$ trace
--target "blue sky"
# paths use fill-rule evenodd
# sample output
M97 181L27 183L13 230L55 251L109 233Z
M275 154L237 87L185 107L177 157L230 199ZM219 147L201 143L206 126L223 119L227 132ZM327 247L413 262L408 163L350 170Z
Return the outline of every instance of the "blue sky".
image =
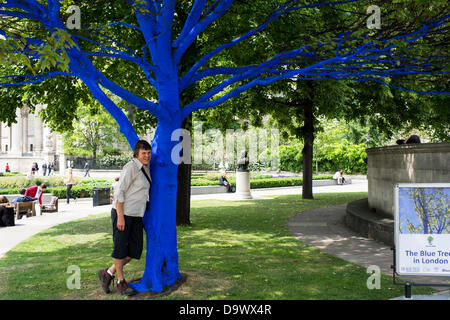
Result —
M403 231L402 233L409 233L406 222L408 220L416 226L416 225L420 224L420 220L415 210L414 206L414 202L408 194L408 191L415 188L409 187L399 187L399 220L400 226ZM443 188L446 193L450 196L450 188ZM433 188L426 188L426 192L431 192Z

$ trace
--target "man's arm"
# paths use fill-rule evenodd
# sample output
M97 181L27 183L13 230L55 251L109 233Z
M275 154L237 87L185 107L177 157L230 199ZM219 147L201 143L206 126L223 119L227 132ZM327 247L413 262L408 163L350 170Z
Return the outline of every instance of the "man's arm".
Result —
M125 229L124 210L124 203L117 200L116 203L117 221L117 228L119 231L123 231Z

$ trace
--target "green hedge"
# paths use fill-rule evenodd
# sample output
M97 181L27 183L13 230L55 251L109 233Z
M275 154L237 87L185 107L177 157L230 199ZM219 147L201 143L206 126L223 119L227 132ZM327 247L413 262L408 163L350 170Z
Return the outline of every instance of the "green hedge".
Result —
M75 185L71 190L71 195L72 195L78 198L89 198L93 196L93 188L98 186L86 185ZM45 193L50 193L55 196L56 196L60 199L66 199L66 186L61 186L59 187L51 187L46 189ZM3 195L18 194L18 189L15 188L11 189L2 189L0 192Z
M365 151L366 147L364 144L352 145L354 144L345 144L334 146L331 150L322 153L319 151L318 156L314 155L314 167L317 159L319 172L334 172L339 169L343 169L345 173L367 173L367 155ZM280 170L294 172L302 172L302 152L301 147L288 145L281 145L279 148Z
M0 194L18 194L20 188L35 185L37 181L39 181L47 185L46 193L50 193L59 198L64 199L66 194L66 187L63 182L66 177L53 177L43 178L41 177L28 180L24 177L18 177L14 179L6 178L0 179ZM93 179L86 178L74 177L75 184L71 190L71 194L78 198L93 197L93 187L110 187L114 179L101 179L91 178Z
M324 155L319 155L318 159L319 167L319 171L336 171L339 169L343 169L344 173L367 173L367 154L365 150L367 148L363 143L358 145L345 145L336 147L333 151L328 153Z
M298 172L302 172L302 152L301 148L297 146L287 145L279 145L279 162L281 171Z

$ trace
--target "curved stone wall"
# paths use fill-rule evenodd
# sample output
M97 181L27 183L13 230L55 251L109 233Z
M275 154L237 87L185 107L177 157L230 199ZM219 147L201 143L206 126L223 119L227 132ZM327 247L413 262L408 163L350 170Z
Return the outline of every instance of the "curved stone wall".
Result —
M368 203L371 210L375 209L377 213L392 218L394 217L393 191L394 184L401 183L450 183L450 143L433 143L431 144L411 144L399 145L377 148L370 148L366 150L368 157Z

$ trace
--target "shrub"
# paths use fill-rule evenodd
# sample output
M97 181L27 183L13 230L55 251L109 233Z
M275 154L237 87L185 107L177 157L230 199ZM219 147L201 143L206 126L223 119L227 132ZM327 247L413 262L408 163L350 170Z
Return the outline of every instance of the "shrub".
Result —
M346 173L363 173L367 172L367 155L365 151L366 147L363 143L358 145L344 145L336 146L333 150L329 152L324 155L319 155L318 159L319 163L319 169L322 171L330 171L334 172L341 168Z
M98 158L96 164L98 168L109 169L119 169L121 168L128 162L132 159L132 155L131 154L127 154L113 155L108 154L100 158Z
M301 150L298 146L284 145L279 146L279 160L280 170L284 171L295 172L302 172L302 155Z

